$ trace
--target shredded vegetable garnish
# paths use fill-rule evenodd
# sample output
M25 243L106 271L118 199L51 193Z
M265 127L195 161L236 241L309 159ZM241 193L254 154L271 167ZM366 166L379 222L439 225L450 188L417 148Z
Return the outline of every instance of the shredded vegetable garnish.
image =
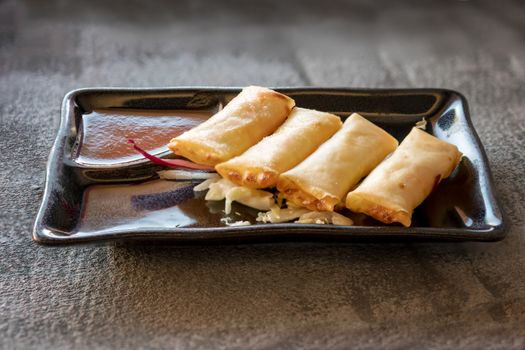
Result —
M218 177L208 179L199 184L194 187L194 190L195 192L204 191L209 189L211 184L215 183L220 180L220 179L219 175Z
M335 212L325 212L311 211L311 212L304 214L300 216L299 220L295 221L295 223L306 224L328 224L349 226L353 225L353 221L349 218L345 216Z
M415 123L415 127L423 130L426 130L427 121L424 116L421 120Z
M237 226L246 226L251 225L250 221L236 221L232 222L231 218L224 218L220 219L221 222L228 226L234 227Z
M225 200L225 213L230 215L232 207L232 202L235 201L249 207L261 210L270 210L274 204L273 195L272 193L265 191L253 189L235 185L235 184L225 179L220 180L209 184L209 189L205 197L205 200Z
M140 153L146 158L158 165L166 166L172 168L178 168L182 167L183 168L203 170L209 170L214 171L214 168L209 166L197 164L190 161L185 160L181 159L162 159L151 154L139 147L134 141L130 139L128 143L132 144L134 149Z
M199 171L177 170L162 170L157 172L160 178L166 180L195 180L218 179L220 178L218 174L209 172Z
M275 209L267 212L259 212L256 221L266 223L278 223L290 221L296 219L305 214L310 212L310 210L303 208L291 208L279 209L276 205Z

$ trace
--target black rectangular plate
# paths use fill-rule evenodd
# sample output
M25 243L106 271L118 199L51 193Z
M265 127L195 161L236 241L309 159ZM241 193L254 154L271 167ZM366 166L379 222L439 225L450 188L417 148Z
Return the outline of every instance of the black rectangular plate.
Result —
M75 90L66 95L63 102L60 128L48 161L46 185L42 203L35 222L33 237L35 241L45 244L79 243L112 240L159 240L177 242L235 242L288 240L383 239L387 238L492 241L504 238L503 217L494 195L491 175L483 148L470 120L467 103L463 96L455 91L439 89L405 89L389 90L333 88L279 88L275 89L295 98L297 106L331 112L344 118L353 112L358 112L390 133L401 142L414 124L424 118L428 121L426 131L457 146L464 156L457 170L436 189L414 213L412 227L385 225L361 215L353 215L356 226L309 225L288 223L280 224L256 224L249 226L227 227L220 221L224 216L221 203L206 203L202 195L191 190L192 182L173 182L167 185L156 180L158 167L143 159L139 159L117 164L93 165L79 163L74 159L79 142L83 115L97 109L168 110L217 110L239 92L241 88L194 88L126 89L99 88ZM249 220L255 224L256 211L236 204L232 220Z

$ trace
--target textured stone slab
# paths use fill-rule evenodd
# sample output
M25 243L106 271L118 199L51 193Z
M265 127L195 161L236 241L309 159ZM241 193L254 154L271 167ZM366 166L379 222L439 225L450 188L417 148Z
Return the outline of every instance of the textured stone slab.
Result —
M477 348L520 349L525 346L525 176L525 8L521 2L386 2L282 2L201 1L175 5L170 1L142 2L20 2L7 0L0 4L0 181L0 348L242 348L363 348ZM303 85L368 87L442 87L463 91L470 103L473 122L487 150L499 195L510 225L507 239L497 243L389 244L293 244L244 246L182 247L116 245L55 248L36 246L29 235L41 196L46 159L58 125L60 101L68 90L89 86L112 86L245 85L250 83L274 86Z

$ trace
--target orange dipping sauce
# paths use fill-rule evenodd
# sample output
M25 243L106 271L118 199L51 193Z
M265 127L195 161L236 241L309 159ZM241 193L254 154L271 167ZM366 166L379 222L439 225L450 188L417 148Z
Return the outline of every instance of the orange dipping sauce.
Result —
M171 139L192 128L209 118L215 112L203 110L196 111L184 110L146 110L110 109L104 110L100 109L83 115L80 133L81 138L76 158L77 162L87 164L109 164L126 162L144 158L139 154L127 143L127 139L133 139L140 147L153 154L157 154L167 151L167 145Z

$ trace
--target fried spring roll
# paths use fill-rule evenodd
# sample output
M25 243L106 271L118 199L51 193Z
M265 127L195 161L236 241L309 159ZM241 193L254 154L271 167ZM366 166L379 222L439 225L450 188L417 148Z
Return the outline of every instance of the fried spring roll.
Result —
M285 121L274 134L266 137L241 155L219 164L215 167L218 173L235 184L251 188L263 188L275 186L280 174L296 166L341 128L342 122L338 116L328 113L296 107Z
M287 200L295 204L312 210L323 211L333 211L335 205L342 201L344 196L354 186L388 155L395 150L398 144L397 140L382 129L354 112L344 123L342 128L333 136L300 164L280 176L277 185L278 190L282 192Z
M462 154L458 151L457 147L439 139L417 128L413 128L392 156L379 165L358 187L347 195L346 202L346 207L355 212L361 212L385 223L399 222L407 227L411 225L411 218L413 211L430 193L439 182L450 175L460 161Z
M239 155L258 142L264 137L274 132L285 120L295 105L294 100L275 91L261 87L251 86L245 88L220 111L205 122L171 140L167 147L174 153L187 158L196 163L213 166Z

